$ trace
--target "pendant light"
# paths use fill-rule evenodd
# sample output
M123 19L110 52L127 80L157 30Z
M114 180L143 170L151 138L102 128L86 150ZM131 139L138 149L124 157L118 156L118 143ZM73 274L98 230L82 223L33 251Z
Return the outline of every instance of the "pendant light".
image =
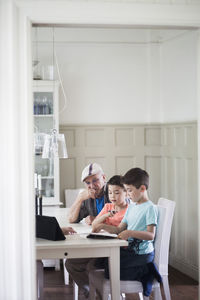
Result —
M65 141L65 137L64 134L58 134L57 130L55 129L53 129L51 135L47 134L45 136L45 140L43 149L42 158L46 158L50 159L57 158L68 158L67 150Z
M53 127L51 134L46 134L45 137L44 145L43 149L42 158L47 158L51 160L51 161L55 158L68 158L68 157L64 134L59 134L57 130ZM52 27L52 31L53 51L52 55L53 75L52 82L53 84L53 93L54 95L55 87L55 40L54 27ZM59 75L60 82L61 82L61 86L63 87L61 80L60 75ZM58 69L58 73L59 74L60 74L59 71ZM58 68L58 64L57 63L57 68Z

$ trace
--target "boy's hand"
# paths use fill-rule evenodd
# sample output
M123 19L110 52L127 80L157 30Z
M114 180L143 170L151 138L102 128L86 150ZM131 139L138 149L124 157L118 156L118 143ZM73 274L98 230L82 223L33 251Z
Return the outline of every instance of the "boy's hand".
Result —
M100 232L103 228L103 224L97 224L94 228L93 226L92 232L96 233Z
M91 215L87 216L85 219L85 223L88 225L91 225L93 221L95 218L94 216L89 216Z
M130 237L130 233L129 230L126 230L122 231L122 232L118 234L118 238L121 239L126 240Z
M108 217L113 217L116 213L116 211L114 210L110 210L108 211L109 213Z

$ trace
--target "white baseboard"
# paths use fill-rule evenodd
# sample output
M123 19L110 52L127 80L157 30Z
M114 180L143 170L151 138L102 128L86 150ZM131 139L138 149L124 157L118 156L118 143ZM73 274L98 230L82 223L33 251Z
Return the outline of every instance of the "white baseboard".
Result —
M195 266L184 261L180 260L176 257L170 256L169 263L171 266L175 268L181 272L198 281L199 279L199 275L198 266Z

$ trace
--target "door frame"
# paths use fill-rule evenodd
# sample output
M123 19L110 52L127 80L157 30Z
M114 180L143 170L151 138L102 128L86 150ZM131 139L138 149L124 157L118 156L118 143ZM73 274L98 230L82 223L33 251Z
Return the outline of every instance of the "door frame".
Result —
M18 78L21 88L21 103L26 105L26 111L32 112L32 84L31 71L32 67L31 63L31 44L30 40L31 34L31 24L35 23L39 24L52 26L52 24L72 26L101 26L122 27L120 26L141 28L161 27L172 29L181 29L190 28L188 29L200 28L200 5L196 4L192 5L156 4L151 4L124 2L88 1L35 1L19 0L14 2L18 13L18 22L20 37L19 51L27 58L21 61L21 71ZM199 82L197 89L198 113L198 129L200 129L200 51L200 34L199 34L197 54L198 58L197 75L197 83ZM33 137L33 121L28 118L24 118L24 126L27 128L26 133L26 137L30 145L32 145ZM27 168L27 180L33 177L33 168ZM34 204L34 196L29 203L29 207L25 206L30 211ZM200 150L200 130L198 130L198 154ZM34 230L34 219L32 217L31 226L33 232ZM198 160L198 175L200 175L200 163ZM30 154L30 149L26 148L26 156ZM30 248L29 257L34 259ZM200 176L198 176L198 186L200 186ZM32 191L33 189L33 179L32 182ZM25 86L25 92L22 91ZM199 203L198 212L200 209Z

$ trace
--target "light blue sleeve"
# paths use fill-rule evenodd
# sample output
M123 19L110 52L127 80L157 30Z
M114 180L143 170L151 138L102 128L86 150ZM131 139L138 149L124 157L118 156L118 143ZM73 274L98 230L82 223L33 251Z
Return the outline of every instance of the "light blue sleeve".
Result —
M130 207L128 207L124 216L122 220L121 219L121 223L129 224L127 222L127 216L129 208Z
M147 226L152 224L157 225L158 217L158 211L157 206L153 205L151 205L147 211L146 216L146 224Z

